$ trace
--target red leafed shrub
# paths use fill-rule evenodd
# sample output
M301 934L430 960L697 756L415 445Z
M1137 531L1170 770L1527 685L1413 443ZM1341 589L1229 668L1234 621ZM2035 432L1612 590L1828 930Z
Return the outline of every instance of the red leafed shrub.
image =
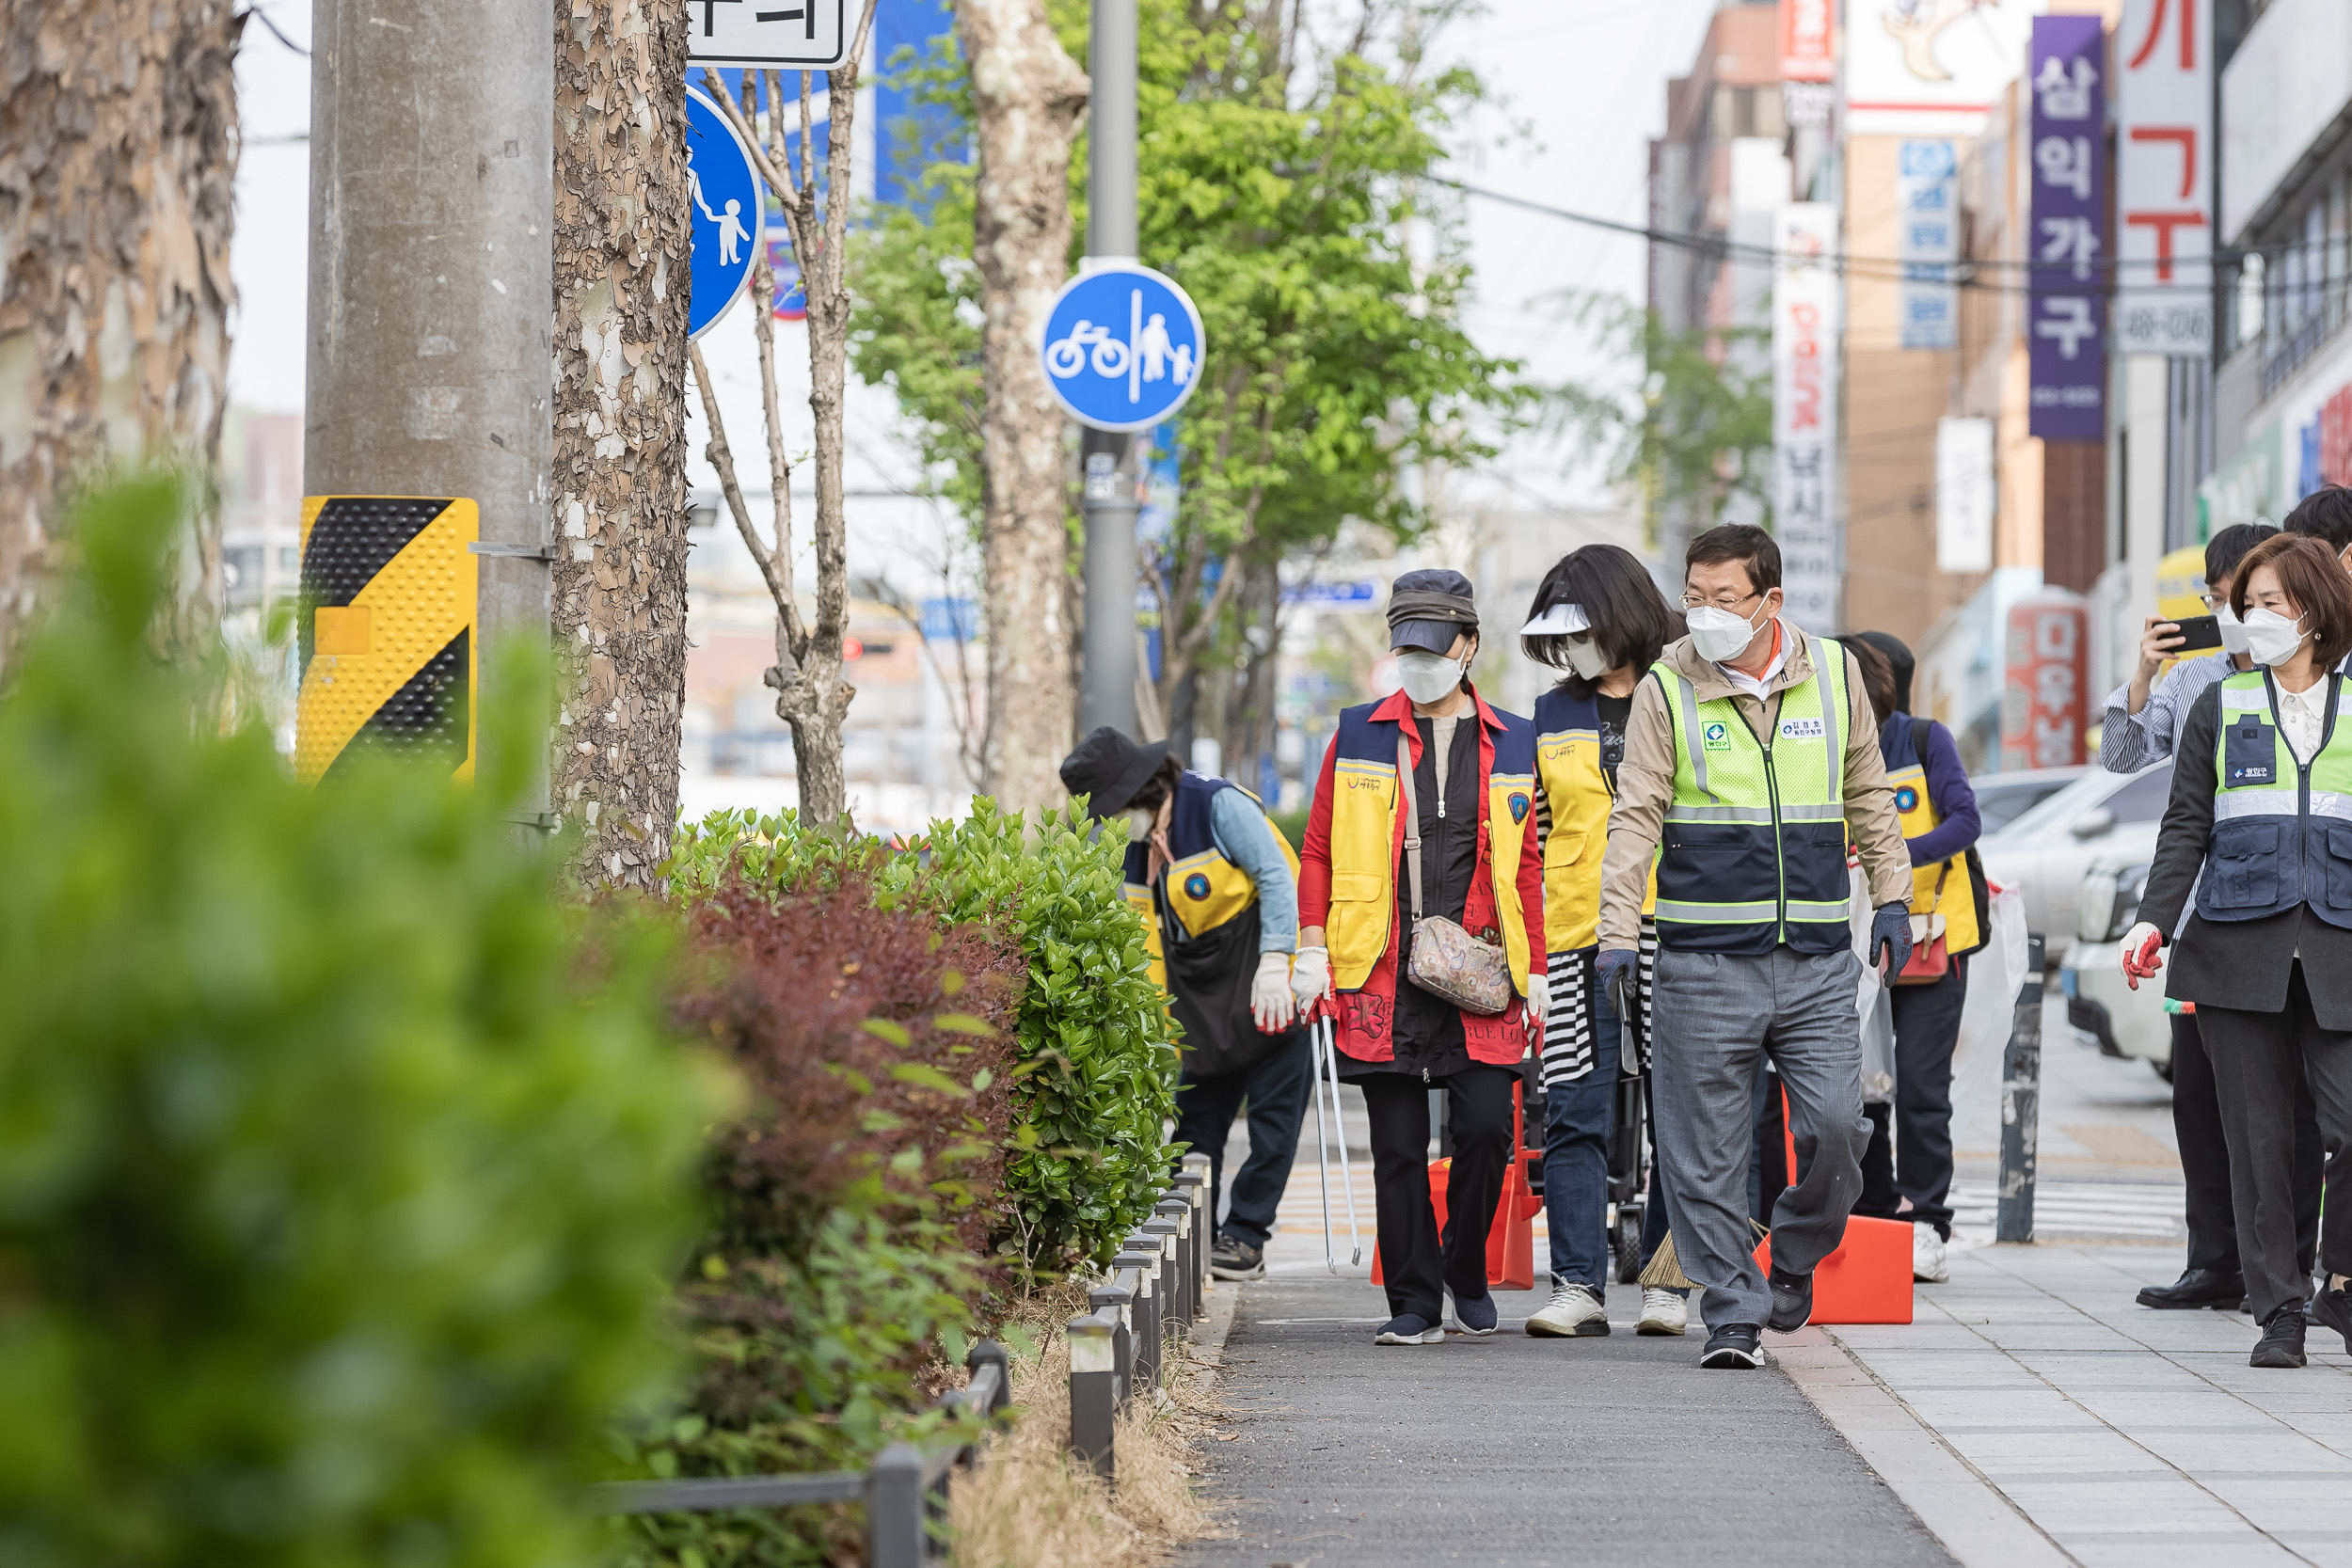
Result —
M713 1242L733 1254L795 1252L844 1200L862 1210L897 1196L934 1216L967 1252L981 1256L1010 1212L1002 1186L1014 1051L1013 1026L1027 966L1017 946L967 926L942 932L936 918L914 907L877 908L872 888L857 877L809 896L776 899L732 876L691 909L691 938L712 978L679 1004L684 1021L735 1061L754 1098L739 1120L715 1137L709 1175L719 1201Z

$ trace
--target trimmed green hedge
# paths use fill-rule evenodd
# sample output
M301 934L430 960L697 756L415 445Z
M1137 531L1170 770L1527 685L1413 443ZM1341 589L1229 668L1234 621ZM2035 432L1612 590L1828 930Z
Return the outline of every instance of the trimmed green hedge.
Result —
M19 650L0 718L0 1560L24 1565L424 1563L509 1568L587 1561L599 1537L575 1495L615 1409L659 1397L675 1367L660 1315L697 1217L690 1179L726 1079L678 1050L660 1014L664 939L629 919L594 920L560 897L550 853L521 850L507 821L521 780L489 773L474 787L361 761L312 790L291 782L266 734L203 718L201 675L159 665L148 643L180 498L160 482L103 493L72 522L86 570L59 581L47 620ZM535 734L508 728L503 755L526 757Z

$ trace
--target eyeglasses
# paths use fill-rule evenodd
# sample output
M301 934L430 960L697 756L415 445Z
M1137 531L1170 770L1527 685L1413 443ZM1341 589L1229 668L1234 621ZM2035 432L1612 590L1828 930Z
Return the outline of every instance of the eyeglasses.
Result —
M1749 594L1726 597L1719 596L1712 599L1698 598L1687 593L1682 597L1680 603L1686 612L1701 608L1713 608L1729 612L1736 612L1740 606L1762 595L1752 590Z
M2229 603L2228 595L2210 592L2201 594L2200 597L2209 613L2217 613Z

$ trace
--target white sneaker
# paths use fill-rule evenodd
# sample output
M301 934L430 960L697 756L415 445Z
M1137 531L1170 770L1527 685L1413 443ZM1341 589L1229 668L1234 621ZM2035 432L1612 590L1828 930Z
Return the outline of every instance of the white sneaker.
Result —
M1604 1337L1612 1330L1602 1303L1589 1285L1565 1282L1554 1276L1552 1296L1546 1307L1527 1319L1526 1333L1537 1337Z
M1949 1276L1946 1243L1941 1239L1932 1225L1914 1224L1913 1271L1915 1282L1947 1283Z
M1639 1335L1649 1337L1683 1336L1687 1325L1687 1302L1685 1297L1671 1290L1659 1287L1645 1287L1643 1293L1643 1311L1636 1330Z

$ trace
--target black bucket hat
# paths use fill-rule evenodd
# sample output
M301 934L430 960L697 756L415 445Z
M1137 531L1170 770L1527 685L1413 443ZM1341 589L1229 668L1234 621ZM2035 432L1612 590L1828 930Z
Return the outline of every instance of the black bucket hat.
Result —
M1168 756L1168 742L1136 743L1107 724L1090 732L1060 764L1059 777L1071 796L1088 795L1089 816L1100 819L1121 812Z
M1471 583L1463 574L1450 569L1437 568L1410 571L1394 579L1387 611L1392 649L1417 649L1443 655L1449 653L1456 638L1479 629Z

